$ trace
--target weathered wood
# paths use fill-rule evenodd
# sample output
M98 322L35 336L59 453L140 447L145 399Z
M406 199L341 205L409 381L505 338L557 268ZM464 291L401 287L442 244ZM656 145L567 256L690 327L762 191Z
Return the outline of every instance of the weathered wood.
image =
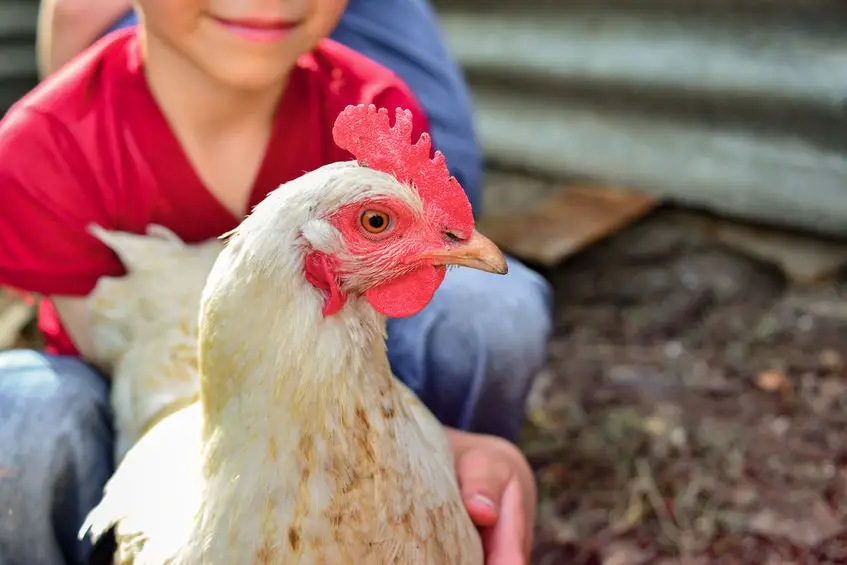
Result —
M559 189L557 194L541 202L531 211L524 213L514 213L483 216L480 223L480 230L505 250L523 259L528 259L548 266L552 266L611 234L618 231L657 207L657 201L649 196L618 187L571 185ZM512 188L519 191L522 186L516 185Z

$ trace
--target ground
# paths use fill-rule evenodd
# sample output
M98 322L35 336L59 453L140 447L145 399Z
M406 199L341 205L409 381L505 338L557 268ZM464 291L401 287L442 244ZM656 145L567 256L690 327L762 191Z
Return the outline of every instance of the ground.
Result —
M847 271L802 288L787 282L779 269L748 258L721 244L702 229L701 216L663 208L545 272L556 290L556 321L549 362L530 399L529 421L521 444L535 469L541 495L534 565L670 565L743 564L766 565L847 563L847 364ZM32 324L17 345L34 345Z
M754 564L758 565L847 563L847 345L847 273L802 288L788 283L779 269L741 255L704 234L691 214L663 209L546 272L556 291L556 323L549 364L530 399L530 418L522 444L535 470L541 494L534 564L539 565L579 564L646 565Z

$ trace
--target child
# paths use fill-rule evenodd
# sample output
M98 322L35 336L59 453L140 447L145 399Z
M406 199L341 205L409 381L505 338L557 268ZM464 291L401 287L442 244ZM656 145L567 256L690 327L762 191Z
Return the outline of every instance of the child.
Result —
M439 150L447 156L453 173L467 192L476 214L480 209L480 187L482 180L482 157L473 127L472 107L468 90L457 64L449 55L442 39L436 16L428 0L349 0L339 23L332 33L332 38L391 69L410 87L428 117L430 131L437 141ZM44 77L53 72L107 32L138 24L138 18L130 0L41 0L37 46L40 74Z
M332 144L331 127L337 113L348 104L371 103L388 108L405 107L414 111L417 134L429 125L405 84L388 70L327 39L344 8L344 0L205 2L201 0L138 0L142 25L109 36L51 77L9 111L0 126L0 283L45 295L39 318L50 352L11 351L0 354L0 469L6 470L0 477L0 563L47 565L84 562L89 547L76 541L76 531L111 473L111 437L107 381L82 360L91 349L88 325L81 299L102 275L123 272L114 254L84 231L93 221L107 228L141 232L148 223L163 224L191 243L231 230L255 203L280 184L328 162L350 158ZM549 289L540 277L512 259L509 276L495 277L467 269L451 271L430 305L415 317L389 321L388 351L395 375L409 385L447 426L514 439L521 420L525 395L532 376L541 366L550 325ZM450 430L468 510L480 526L491 528L486 538L491 563L522 563L531 537L534 489L526 462L512 445L495 438Z

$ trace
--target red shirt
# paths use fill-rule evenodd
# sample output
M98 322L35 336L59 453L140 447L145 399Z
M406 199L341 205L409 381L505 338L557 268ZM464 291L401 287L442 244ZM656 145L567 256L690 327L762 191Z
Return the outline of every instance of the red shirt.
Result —
M124 268L115 254L85 230L87 225L94 222L106 228L141 233L150 222L167 226L187 242L199 242L225 233L240 222L210 193L192 167L150 91L143 72L138 41L134 28L110 35L39 86L12 107L0 123L0 284L46 295L84 296L91 291L100 276L124 274ZM290 77L287 89L281 100L265 157L254 183L248 210L281 184L328 163L352 158L333 144L331 129L336 117L348 104L371 103L392 110L398 106L414 111L417 136L428 127L425 116L406 85L389 70L331 40L324 40L313 52L300 58ZM77 354L49 301L43 300L38 321L51 352Z

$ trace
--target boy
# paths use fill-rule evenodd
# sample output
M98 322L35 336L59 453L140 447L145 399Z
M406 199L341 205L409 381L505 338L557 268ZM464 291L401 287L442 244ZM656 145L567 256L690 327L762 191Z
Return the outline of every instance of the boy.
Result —
M39 322L49 344L49 354L16 351L0 354L0 470L0 505L0 561L2 565L80 563L89 549L75 540L83 516L97 501L111 471L107 381L82 361L91 345L88 324L81 300L101 275L122 273L118 259L84 230L93 221L107 228L141 232L148 223L164 224L190 243L216 236L233 227L255 203L280 184L328 162L349 158L331 143L331 124L347 103L410 108L416 116L418 135L428 123L405 84L384 68L326 39L344 9L344 0L138 0L141 26L110 36L43 83L8 113L0 126L0 283L45 295ZM491 277L468 270L453 270L429 306L418 316L389 322L388 349L394 373L414 389L446 426L514 438L521 419L524 397L532 374L542 365L549 326L548 288L538 276L513 260L507 277ZM534 487L526 462L512 445L495 438L450 430L462 487L470 515L482 526L491 563L524 563L531 533Z
M384 65L396 73L412 90L428 118L430 132L438 142L438 149L448 157L452 171L466 191L477 215L480 209L482 173L481 149L475 136L470 95L457 64L450 56L443 41L435 13L428 0L349 0L339 23L332 33L331 38ZM106 33L137 24L138 18L130 0L41 0L36 50L40 75L44 78L59 68Z

